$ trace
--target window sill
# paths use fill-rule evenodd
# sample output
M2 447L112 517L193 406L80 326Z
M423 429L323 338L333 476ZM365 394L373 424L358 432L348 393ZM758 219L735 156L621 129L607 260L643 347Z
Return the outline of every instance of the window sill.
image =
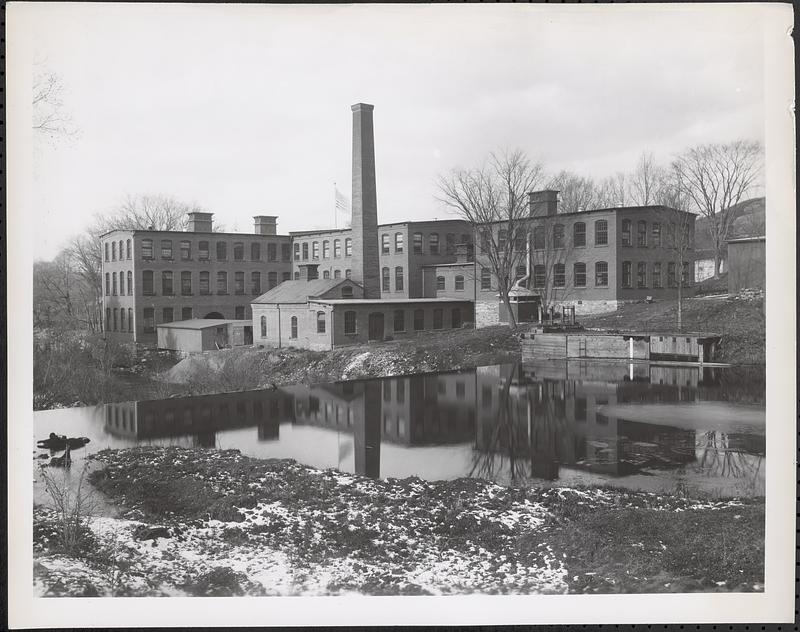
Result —
M229 295L228 292L226 292L219 291L215 294L222 296L220 295Z
M193 293L191 292L183 292L182 291L181 296L193 296Z

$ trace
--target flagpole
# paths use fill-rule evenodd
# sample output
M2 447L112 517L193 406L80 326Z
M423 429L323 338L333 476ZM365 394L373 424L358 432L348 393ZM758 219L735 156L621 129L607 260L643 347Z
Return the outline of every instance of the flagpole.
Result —
M336 182L334 182L334 227L338 229L337 218L337 189Z

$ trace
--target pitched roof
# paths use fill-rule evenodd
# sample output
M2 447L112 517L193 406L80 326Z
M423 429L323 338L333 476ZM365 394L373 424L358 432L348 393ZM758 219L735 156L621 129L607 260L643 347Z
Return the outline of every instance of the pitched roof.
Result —
M350 281L349 279L316 279L311 281L303 280L287 280L252 301L251 304L280 303L303 303L307 302L309 298L319 296L331 290L341 284Z

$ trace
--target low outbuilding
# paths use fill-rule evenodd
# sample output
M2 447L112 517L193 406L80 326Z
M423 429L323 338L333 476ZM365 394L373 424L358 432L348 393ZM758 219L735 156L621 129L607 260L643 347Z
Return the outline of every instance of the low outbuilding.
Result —
M252 320L202 319L192 319L159 324L157 328L158 348L177 351L182 354L198 353L206 351L253 344L253 333Z

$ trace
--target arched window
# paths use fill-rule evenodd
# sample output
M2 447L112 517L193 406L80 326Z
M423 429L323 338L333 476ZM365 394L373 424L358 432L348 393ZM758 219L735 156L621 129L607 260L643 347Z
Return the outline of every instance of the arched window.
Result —
M242 261L244 258L244 246L243 242L235 242L233 246L234 261Z
M443 276L437 276L436 279L436 284L437 290L445 290L446 288L446 278Z
M292 316L290 323L291 328L290 337L295 340L298 336L298 320L296 316Z
M299 280L300 278L300 273L301 272L297 271L295 272L294 273L294 280Z
M639 220L637 224L637 247L647 247L647 222L643 220Z
M198 259L201 261L207 261L210 259L209 248L209 241L199 241L198 244Z
M143 239L141 243L142 243L142 259L153 259L153 239ZM107 261L107 255L106 258Z
M381 254L386 255L390 254L390 238L389 234L381 234Z
M446 254L449 255L455 254L455 235L452 233L446 233Z
M336 238L333 242L333 254L334 258L340 258L341 256L341 240Z
M127 274L127 293L129 296L133 294L133 290L132 271L128 271Z
M192 295L192 275L191 271L181 271L181 295Z
M573 274L574 276L574 287L586 287L586 264L582 262L578 262L574 264Z
M201 271L199 274L199 295L210 295L210 273L207 271Z
M295 243L293 247L294 249L294 260L299 261L301 257L300 252L300 245L299 243Z
M260 261L261 257L261 244L258 242L251 242L251 257L250 257L252 261ZM268 244L268 248L271 252L270 251L271 258L268 259L273 262L276 258L276 251L275 244ZM269 248L271 245L271 249Z
M402 233L395 233L395 253L403 253L404 245L404 239Z
M120 310L120 331L125 331L125 309L123 308L121 309Z
M328 259L330 256L330 243L327 239L323 241L322 250L322 255L323 259Z
M348 285L347 285L343 287L342 288L341 292L342 298L352 298L353 296L353 287Z
M122 261L123 259L123 248L124 244L123 240L120 240L119 243L119 260Z
M395 269L395 291L400 292L398 291L403 291L404 287L404 272L402 266L397 266Z
M108 296L111 294L110 275L110 273L105 273L105 295Z
M599 261L595 263L595 285L599 287L608 287L608 266L607 262L603 261Z
M345 241L345 257L348 257L352 256L352 238L346 238Z
M652 227L652 245L655 247L661 247L661 226L659 222L653 222Z
M303 243L302 246L302 259L304 260L308 260L309 248L308 243Z
M161 258L163 259L172 260L173 257L172 240L165 239L161 241Z
M383 267L381 276L382 280L382 292L390 292L390 269L387 267Z
M461 312L460 308L453 308L451 311L451 328L456 329L461 327L462 323Z
M553 286L556 287L561 288L565 287L566 283L565 275L565 264L561 263L558 263L553 265Z
M595 240L594 242L596 246L608 244L608 224L606 220L596 220L595 223Z
M564 228L563 224L555 224L553 227L553 248L564 248Z
M491 290L491 270L486 267L482 267L480 280L481 286L481 290Z
M340 279L341 277L341 270L337 269L335 270L334 271L334 279Z
M128 331L131 332L133 331L133 326L134 325L133 318L133 310L132 308L128 308Z
M267 320L265 315L262 315L260 318L261 338L266 338L267 334Z
M104 261L108 262L109 260L109 242L104 243ZM143 242L143 248L144 246L144 240ZM106 328L108 328L107 326L106 324Z
M346 279L350 279L351 277L351 271L350 269L346 269L345 272L345 277Z
M576 247L586 247L586 226L584 222L576 222L573 226L573 245Z
M424 309L415 309L414 312L414 331L420 331L424 329Z
M328 270L324 270L323 273L323 279L330 279L330 271Z
M627 219L623 219L621 223L621 245L626 246L631 246L631 221Z
M438 233L433 233L429 235L429 251L431 255L439 255L439 237Z
M326 325L325 312L319 311L316 316L317 328L317 333L326 333Z
M458 291L463 291L464 289L464 277L461 275L457 275L455 278L455 290Z
M131 250L131 241L129 238L126 242L126 259L130 260L132 255Z
M546 270L544 265L535 265L533 270L534 274L533 281L533 286L536 288L544 288L545 284Z
M398 310L394 310L393 327L394 332L405 332L405 312L402 308Z
M218 271L217 276L217 294L223 295L227 293L227 271Z
M182 240L179 245L180 247L180 256L181 260L191 260L191 242L187 240Z
M269 271L268 274L268 289L270 290L278 285L278 276L276 271Z
M154 295L154 272L151 270L146 270L142 272L142 291L143 295Z
M344 334L348 335L352 335L356 334L356 326L357 320L355 311L345 311L344 316Z
M162 295L169 296L174 294L173 281L173 275L172 271L162 271Z
M423 254L423 234L418 232L413 234L412 242L413 254Z
M112 293L113 295L117 295L117 276L116 272L112 272Z
M256 296L261 294L261 273L258 271L253 271L251 274L251 294ZM277 283L277 274L275 279Z
M216 252L217 260L227 260L227 243L221 241L216 243Z
M318 260L319 258L319 242L317 241L313 241L312 244L312 259L314 260Z
M622 274L621 283L622 287L628 288L631 287L632 265L631 261L623 261L621 268L621 276Z
M112 241L111 246L111 259L112 261L116 261L117 257L117 243Z
M541 250L545 249L545 228L542 226L536 226L533 230L533 246L534 250Z

